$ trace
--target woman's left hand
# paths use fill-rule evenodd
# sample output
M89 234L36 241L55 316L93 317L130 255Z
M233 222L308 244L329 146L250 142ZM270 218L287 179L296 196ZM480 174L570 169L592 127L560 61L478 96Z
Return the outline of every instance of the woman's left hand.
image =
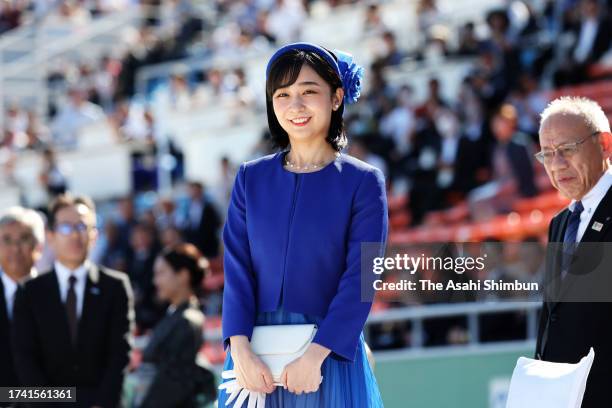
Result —
M298 395L305 393L316 392L319 388L322 379L321 374L321 367L323 362L331 351L325 347L315 343L311 343L308 349L303 355L286 366L281 376L281 381L285 389Z

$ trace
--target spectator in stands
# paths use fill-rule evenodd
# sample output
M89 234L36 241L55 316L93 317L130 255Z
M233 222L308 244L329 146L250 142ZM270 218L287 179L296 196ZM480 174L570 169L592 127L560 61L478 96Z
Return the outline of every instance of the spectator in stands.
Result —
M28 124L28 116L26 112L21 107L16 104L11 104L8 108L6 114L6 121L5 126L7 130L13 134L21 133L26 131Z
M267 18L267 30L279 45L299 40L306 15L303 4L300 0L276 0Z
M378 37L382 35L389 30L389 29L385 23L381 14L379 5L375 3L369 4L366 10L362 29L362 33L364 37Z
M17 207L12 207L3 212L0 218L0 330L3 334L0 339L0 386L16 386L20 385L13 361L13 352L10 340L13 316L15 296L19 285L27 279L37 276L37 272L34 266L41 255L44 242L44 222L41 216L33 210Z
M117 208L118 214L114 220L120 232L119 233L120 244L123 249L128 250L130 246L130 240L132 229L138 222L136 215L134 200L134 196L127 196L120 199L117 203Z
M499 110L492 120L492 130L498 143L493 152L494 173L493 178L502 184L508 182L514 184L514 188L521 197L531 197L537 195L537 188L535 185L533 162L531 158L533 148L529 137L518 130L518 118L516 110L512 105L504 104Z
M170 304L167 315L157 325L143 354L143 363L153 365L155 373L143 398L141 408L164 407L191 407L202 406L202 401L197 401L198 395L203 394L205 404L214 401L216 397L215 376L198 362L197 356L203 341L202 330L204 319L196 294L199 292L204 276L210 272L209 263L192 244L182 244L165 249L156 260L154 281L159 298Z
M168 227L176 225L176 206L174 202L171 197L161 197L158 201L155 210L155 223L157 227L161 230Z
M612 23L609 15L605 12L598 0L580 0L580 17L578 21L571 22L564 28L564 32L573 36L572 45L561 51L567 53L563 62L559 65L554 77L555 86L559 86L581 82L588 78L588 68L599 60L610 47L612 36Z
M19 7L18 3L11 0L0 0L0 35L19 26L21 21L22 10Z
M53 199L59 195L64 194L67 190L68 182L66 177L57 160L56 154L52 149L48 148L43 151L42 156L43 161L42 168L39 174L39 180L44 187L50 199Z
M429 41L430 30L435 26L444 23L444 17L436 0L419 0L416 11L419 31L423 36L422 47L424 47Z
M391 110L380 119L379 128L381 135L385 137L389 137L393 142L394 146L395 160L397 160L410 152L411 148L413 134L416 124L413 90L410 85L404 85L399 88L396 98L394 98Z
M79 132L86 126L105 120L106 116L101 107L88 101L85 89L72 85L69 91L69 100L60 110L51 125L52 135L54 145L58 148L76 148L78 145Z
M381 170L385 176L388 174L387 166L384 160L379 156L369 151L364 142L358 138L354 138L350 143L348 147L347 153Z
M490 167L492 160L489 153L493 142L493 138L485 114L482 102L473 86L473 78L468 76L463 82L455 108L462 126L462 132L458 147L454 170L453 189L465 195L474 188L489 181L491 173Z
M481 63L479 68L483 70L488 78L489 85L492 89L491 101L496 108L508 93L515 85L521 70L520 59L517 47L510 28L510 21L506 9L496 9L489 12L486 18L487 24L491 35L481 43L480 57Z
M136 322L139 332L143 333L152 328L158 322L164 312L159 305L155 298L155 289L153 285L153 264L159 252L159 248L157 240L157 231L147 224L140 222L131 229L130 248L128 255L128 265L127 272L133 288L136 317Z
M477 37L475 31L475 25L473 22L469 22L460 28L459 33L459 43L457 51L457 55L462 56L476 56L479 50L480 42Z
M440 149L437 166L436 186L441 190L441 207L444 208L459 201L459 194L461 190L456 191L457 167L457 162L462 144L462 136L460 123L455 112L449 108L439 108L435 114L435 123L438 134L441 136Z
M213 258L217 256L219 252L219 230L221 223L219 214L213 203L205 196L204 185L199 182L194 181L189 183L188 188L188 199L186 204L182 210L178 215L179 219L179 226L182 230L185 240L196 245L202 254L209 258Z
M193 244L208 258L215 258L219 253L219 228L221 228L221 220L218 212L214 205L204 193L204 185L198 181L193 181L188 184L188 198L186 203L178 214L178 225L181 229L185 240Z
M91 13L84 7L82 3L75 0L61 0L57 9L50 14L46 16L43 23L45 28L52 28L63 29L75 27L83 27L91 21Z
M160 242L162 249L164 249L176 245L180 244L184 242L181 232L177 227L170 225L160 229Z
M121 231L117 224L112 220L107 220L104 225L104 232L100 252L102 254L99 262L104 266L113 269L123 271L128 271L128 266L129 254L128 249L122 246L120 236Z
M518 86L509 96L507 101L514 106L517 112L518 120L517 126L518 130L530 136L534 143L538 143L537 137L539 118L539 113L543 111L549 101L544 92L538 89L538 84L535 78L527 73L520 76Z
M400 65L405 55L398 47L397 42L395 35L392 31L388 30L383 33L381 40L381 49L378 53L377 60L373 63L382 67Z
M49 230L47 236L56 256L56 261L52 270L26 282L18 291L15 302L12 336L16 369L22 385L33 386L76 386L77 402L65 406L88 408L95 407L116 407L119 402L125 369L129 360L131 323L133 314L131 287L127 275L93 264L89 259L89 252L97 236L95 208L91 199L64 195L57 198L51 205L49 211Z
M228 207L230 201L232 188L236 173L236 169L234 165L230 160L228 156L222 156L219 162L220 168L220 177L217 183L217 189L216 200L220 205L224 209Z

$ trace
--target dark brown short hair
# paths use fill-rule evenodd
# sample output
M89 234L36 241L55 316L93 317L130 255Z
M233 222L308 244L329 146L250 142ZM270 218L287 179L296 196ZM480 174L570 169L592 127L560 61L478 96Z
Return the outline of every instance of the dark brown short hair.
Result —
M193 244L186 243L182 243L167 248L159 255L168 263L175 273L185 269L189 272L190 280L191 289L197 292L200 288L203 280L206 275L210 274L210 263Z
M57 213L62 209L67 207L81 205L79 204L85 205L94 215L96 210L95 205L92 199L86 196L74 196L68 193L57 196L51 203L48 208L48 227L52 230L55 226Z

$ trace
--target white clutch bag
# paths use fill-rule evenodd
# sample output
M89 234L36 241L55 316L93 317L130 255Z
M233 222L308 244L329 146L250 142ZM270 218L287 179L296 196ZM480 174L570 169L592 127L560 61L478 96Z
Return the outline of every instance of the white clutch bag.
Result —
M251 347L254 353L270 368L275 385L281 385L281 375L286 365L290 363L303 355L314 338L318 327L314 324L300 324L296 325L287 325L255 326L251 338Z

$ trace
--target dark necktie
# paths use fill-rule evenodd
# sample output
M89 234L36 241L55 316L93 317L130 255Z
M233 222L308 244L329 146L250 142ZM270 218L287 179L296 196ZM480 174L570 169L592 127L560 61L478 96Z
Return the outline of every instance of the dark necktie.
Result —
M580 222L580 216L584 208L581 201L577 201L569 218L566 230L564 236L562 262L562 278L565 278L569 270L576 244L577 238L577 234Z
M68 290L65 304L67 315L71 338L74 345L75 341L76 343L78 321L77 316L77 305L75 288L76 278L75 276L69 276L69 286Z

